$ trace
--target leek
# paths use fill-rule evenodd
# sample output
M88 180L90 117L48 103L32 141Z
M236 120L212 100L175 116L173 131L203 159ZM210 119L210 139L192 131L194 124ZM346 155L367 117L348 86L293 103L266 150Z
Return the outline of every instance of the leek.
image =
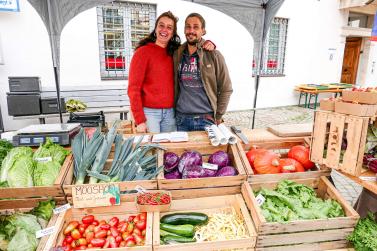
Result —
M100 174L103 170L106 161L110 153L112 146L117 134L117 129L119 122L120 121L115 121L115 122L112 127L104 138L104 139L93 164L91 170L87 170L88 174L90 177L89 184L94 184L98 182L98 179L103 179L104 177Z
M79 132L75 137L72 142L72 151L74 158L74 175L76 180L76 184L83 184L87 174L86 170L90 167L94 160L95 160L96 154L103 140L103 135L101 135L99 127L95 132L90 140L86 134L84 129L82 127Z

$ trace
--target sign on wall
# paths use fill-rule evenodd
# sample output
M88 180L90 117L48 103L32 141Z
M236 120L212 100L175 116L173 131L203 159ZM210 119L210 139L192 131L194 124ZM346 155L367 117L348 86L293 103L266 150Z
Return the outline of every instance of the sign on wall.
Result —
M0 0L0 11L13 11L18 12L20 10L19 7L19 0Z
M377 41L377 10L374 18L374 22L372 30L371 39L371 41Z

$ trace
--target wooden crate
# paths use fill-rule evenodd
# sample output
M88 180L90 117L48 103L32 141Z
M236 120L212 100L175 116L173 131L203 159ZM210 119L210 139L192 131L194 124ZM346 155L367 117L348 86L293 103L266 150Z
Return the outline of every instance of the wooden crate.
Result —
M246 156L246 152L251 149L251 145L242 145L239 143L237 143L239 154L244 165L246 172L248 176L248 181L251 183L278 182L285 179L306 179L313 178L315 179L322 176L330 176L330 169L323 165L318 165L312 170L304 172L287 173L271 174L255 174ZM307 145L311 138L303 138L298 141L296 140L292 142L287 141L276 143L265 142L257 144L253 144L253 147L269 149L280 154L282 158L286 158L290 148L297 145Z
M242 188L249 191L250 200L246 200L247 205L249 206L258 236L257 237L256 250L322 250L342 248L347 247L346 237L351 233L359 218L357 213L339 193L334 186L330 183L326 177L322 177L316 180L308 179L295 180L296 182L308 185L316 189L317 195L321 198L325 199L329 198L334 199L340 203L347 216L327 219L309 220L298 220L285 223L267 222L263 215L254 195L253 191L258 191L261 187L272 189L276 187L277 182L273 182L262 184L252 184Z
M117 131L118 133L123 134L132 134L136 132L135 130L135 126L134 121L130 120L121 120L118 126ZM107 128L110 129L114 123L114 121L110 122L108 122Z
M157 179L155 178L156 179L146 180L129 181L117 182L112 182L112 184L119 184L120 191L133 190L137 185L141 186L146 189L157 189L158 185L157 183ZM70 203L72 202L72 190L75 186L75 182L73 173L74 171L74 163L72 162L69 166L62 187L65 195ZM105 164L104 170L108 170L111 167L113 159L108 159ZM114 154L113 149L108 158L112 158ZM85 187L85 185L90 186L90 184L83 184Z
M157 178L158 180L158 187L165 190L174 189L201 188L210 187L233 186L239 186L242 182L246 180L246 174L242 163L238 153L237 147L234 145L230 145L214 146L210 145L206 146L194 145L187 146L181 145L182 146L174 145L174 147L165 146L167 150L163 151L160 149L158 159L158 166L163 165L163 156L164 152L173 152L180 156L184 151L194 150L202 154L203 158L203 163L207 161L210 154L220 150L224 151L228 153L232 161L232 165L238 170L238 175L234 176L214 177L203 178L183 179L165 179L163 173L160 173Z
M14 187L0 188L0 199L26 199L34 197L64 197L64 193L61 186L68 171L69 167L73 161L73 157L70 153L66 158L61 168L58 176L55 181L53 185L49 186L22 187ZM1 200L1 203L5 201L6 200ZM14 200L10 200L11 202Z
M31 210L33 208L37 206L39 201L47 200L48 198L31 198L27 200L14 200L15 203L7 203L8 201L4 203L0 201L0 215L5 214L10 214L16 212L27 212ZM45 246L49 236L45 236L40 239L36 250L39 251L46 251ZM50 227L55 225L59 215L53 214L46 228ZM65 202L64 198L56 198L58 199L54 199L57 205L62 205L60 204L66 203Z
M94 215L97 220L108 220L115 216L119 217L120 220L127 220L129 215L135 215L138 213L134 202L122 202L120 206L101 207L82 209L78 209L72 208L60 214L55 224L56 230L52 235L50 235L46 243L44 250L49 250L53 247L61 245L63 241L64 237L63 231L70 221L75 220L81 221L82 217L89 214ZM152 251L152 235L153 213L147 213L147 221L145 242L144 246L127 247L116 248L110 249L116 251L124 250L147 251ZM90 249L93 250L105 250L103 249Z
M250 200L250 191L246 189L235 193L231 191L232 187L225 188L210 188L207 190L217 190L217 196L201 197L207 193L206 189L199 189L177 190L172 191L173 198L171 208L169 213L154 212L153 231L153 250L178 250L182 251L201 250L210 250L233 249L240 248L249 250L253 250L255 246L256 236L255 228L244 200ZM216 241L200 242L180 244L174 244L164 245L160 244L160 219L163 215L176 212L196 212L211 213L231 208L233 207L243 220L250 236L247 238L234 240ZM245 181L242 186L249 186ZM236 187L239 190L241 186ZM176 198L181 196L181 199Z
M359 176L362 172L362 166L367 133L368 126L371 120L369 117L361 117L330 112L320 111L316 111L315 114L313 137L311 145L310 160L316 163L325 165L328 167L336 169L355 176ZM344 136L347 141L347 146L342 157L341 158L342 142Z

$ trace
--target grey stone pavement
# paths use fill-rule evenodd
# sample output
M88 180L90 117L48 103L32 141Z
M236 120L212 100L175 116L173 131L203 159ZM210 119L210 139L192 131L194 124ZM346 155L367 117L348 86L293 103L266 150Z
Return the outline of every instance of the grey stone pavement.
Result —
M300 123L308 123L313 121L314 110L295 106L283 106L285 107L280 107L260 109L256 110L255 124L254 128L265 128L270 125ZM362 189L362 187L348 178L333 170L331 175L335 185L338 190L349 203L353 206L357 199ZM246 128L251 128L253 112L250 110L245 111L237 111L227 112L223 119L227 125L234 125Z

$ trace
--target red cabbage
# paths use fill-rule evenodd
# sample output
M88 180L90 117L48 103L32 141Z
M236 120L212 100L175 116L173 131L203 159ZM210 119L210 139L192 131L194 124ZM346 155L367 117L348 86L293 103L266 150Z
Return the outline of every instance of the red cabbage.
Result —
M179 162L179 156L176 154L172 152L166 152L164 155L164 168L165 172L169 172L173 171L173 169L177 167Z
M180 159L179 161L178 168L179 172L181 172L182 173L185 168L192 166L201 166L202 164L202 158L201 154L195 151L187 151L182 154Z
M174 170L168 173L165 173L164 177L166 178L164 179L181 179L182 177L181 173L177 170L179 169L174 169Z
M218 151L210 155L209 160L208 158L208 163L214 164L218 165L219 168L224 167L230 165L230 160L229 156L226 152L222 151Z
M375 156L371 154L365 154L363 158L363 162L364 166L365 166L370 170L375 173L377 173L377 158L373 157Z
M199 178L203 177L204 173L205 173L204 169L200 166L196 165L191 165L193 166L188 166L183 169L182 178L185 179L195 178Z
M204 172L203 177L215 177L217 172L217 170L213 170L205 168L203 168Z
M237 170L234 167L230 166L226 166L224 167L223 167L217 171L216 176L234 176L238 174Z

